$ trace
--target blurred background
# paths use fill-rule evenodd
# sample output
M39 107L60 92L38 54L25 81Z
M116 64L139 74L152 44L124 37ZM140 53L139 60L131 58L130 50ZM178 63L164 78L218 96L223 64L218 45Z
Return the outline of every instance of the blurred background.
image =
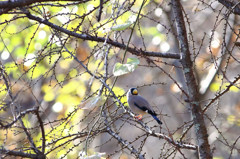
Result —
M0 96L1 100L0 111L0 146L5 150L29 153L34 153L28 133L38 149L45 149L44 154L49 158L83 158L87 156L109 158L137 158L136 154L140 154L147 158L197 158L196 151L188 149L179 149L163 139L151 135L122 107L121 102L128 111L126 93L130 87L135 87L139 88L139 93L147 99L154 109L163 123L161 127L147 114L142 121L154 131L168 136L174 140L193 145L197 145L189 107L186 97L183 91L187 92L186 83L179 59L173 58L147 56L147 52L162 53L179 53L178 38L170 1L155 0L149 1L123 0L87 1L69 1L37 2L28 4L23 7L3 7L3 0L0 4L0 57L1 67ZM239 136L240 132L240 87L239 80L240 76L239 31L239 14L234 14L222 4L214 0L181 0L193 66L199 88L200 100L204 114L205 123L208 131L208 139L215 159L239 158L240 154ZM107 125L124 141L126 145L107 131ZM13 158L22 156L0 153L1 158ZM125 52L125 45L135 50ZM129 147L133 147L138 153L132 153ZM110 88L117 98L112 94L106 86ZM234 7L240 7L238 3ZM141 9L142 1L144 5Z

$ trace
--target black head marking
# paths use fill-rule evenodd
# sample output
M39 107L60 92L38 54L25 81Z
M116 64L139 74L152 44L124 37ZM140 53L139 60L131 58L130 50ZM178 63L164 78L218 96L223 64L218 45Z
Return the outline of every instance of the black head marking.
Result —
M137 88L131 88L130 91L132 95L138 95L138 91Z

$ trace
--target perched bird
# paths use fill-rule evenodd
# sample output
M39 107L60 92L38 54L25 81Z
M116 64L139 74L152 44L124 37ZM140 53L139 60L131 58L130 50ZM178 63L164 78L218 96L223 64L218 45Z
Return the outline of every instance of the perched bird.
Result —
M148 113L159 123L157 124L162 124L162 122L157 118L156 114L146 99L145 100L142 96L138 95L138 91L137 88L130 88L127 94L127 100L129 105L131 109L134 113L139 114L139 115L135 117L140 120L141 120L143 115L147 113Z

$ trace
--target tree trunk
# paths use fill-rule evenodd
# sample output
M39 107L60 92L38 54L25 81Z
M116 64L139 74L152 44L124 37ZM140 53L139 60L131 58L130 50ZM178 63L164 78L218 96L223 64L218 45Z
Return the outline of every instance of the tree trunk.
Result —
M187 35L187 34L184 22L184 18L182 12L182 6L180 2L180 0L173 0L171 1L172 3L173 11L176 22L177 33L179 42L180 49L182 56L181 62L187 86L188 92L188 100L190 104L190 108L195 128L195 132L199 149L200 157L203 159L211 159L212 155L209 143L208 142L208 135L202 112L201 106L199 100L199 91L196 79L194 75L193 64L192 60L191 59L191 54L189 50Z

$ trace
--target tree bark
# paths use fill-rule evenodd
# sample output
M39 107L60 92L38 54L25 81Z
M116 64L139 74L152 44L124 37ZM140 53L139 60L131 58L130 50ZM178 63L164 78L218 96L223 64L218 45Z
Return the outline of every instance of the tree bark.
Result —
M173 9L173 12L176 24L178 39L179 41L180 51L182 55L181 63L182 65L185 78L188 91L188 99L192 116L194 122L196 138L197 138L197 143L199 147L199 151L201 159L211 159L212 155L209 143L208 142L208 135L206 127L204 120L204 118L199 100L199 91L197 81L194 74L193 66L193 62L191 59L191 54L189 50L187 35L182 10L182 6L180 2L180 0L171 0Z

